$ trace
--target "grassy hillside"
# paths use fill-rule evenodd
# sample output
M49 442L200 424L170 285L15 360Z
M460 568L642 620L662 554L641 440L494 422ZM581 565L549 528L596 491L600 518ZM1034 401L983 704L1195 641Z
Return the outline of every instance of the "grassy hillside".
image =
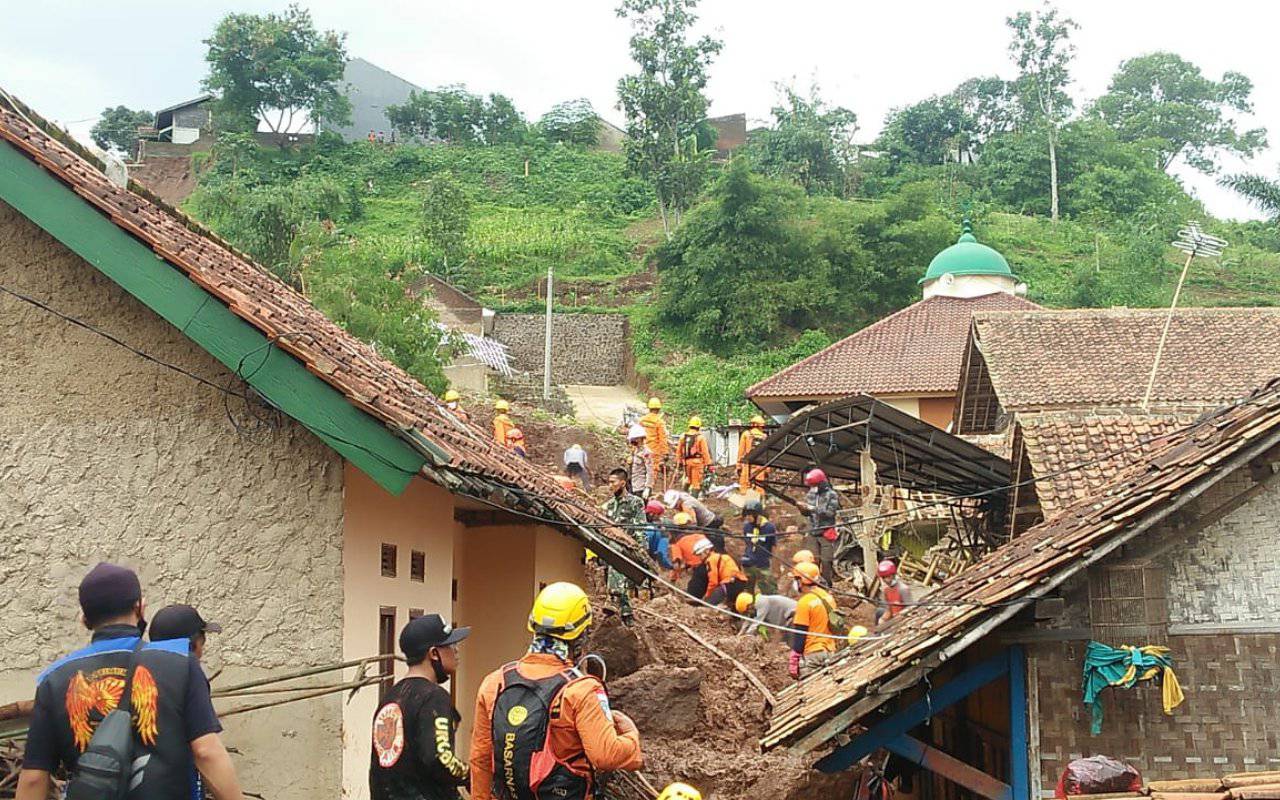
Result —
M372 340L404 366L435 385L442 379L426 365L435 350L431 341L414 347L425 320L409 307L398 286L440 262L419 228L425 181L445 172L455 177L472 203L465 262L449 277L489 305L506 311L542 308L539 285L549 265L554 267L559 310L613 310L632 315L639 369L678 414L696 411L717 420L749 412L740 392L745 387L852 330L794 332L795 340L729 359L705 353L662 324L655 311L657 280L647 262L648 251L664 240L645 185L627 176L622 156L563 147L395 147L328 142L304 151L259 150L231 159L225 152L203 160L201 183L187 209L250 251L263 214L288 216L295 237L279 270L308 290L315 302L356 334ZM974 219L978 239L1000 250L1030 289L1029 298L1048 306L1165 304L1170 298L1182 260L1161 235L1137 221L1106 230L1084 223L991 212ZM1195 262L1183 303L1209 305L1273 305L1280 296L1280 235L1267 224L1223 225L1210 222L1210 228L1232 241L1223 259ZM318 208L289 218L289 206Z

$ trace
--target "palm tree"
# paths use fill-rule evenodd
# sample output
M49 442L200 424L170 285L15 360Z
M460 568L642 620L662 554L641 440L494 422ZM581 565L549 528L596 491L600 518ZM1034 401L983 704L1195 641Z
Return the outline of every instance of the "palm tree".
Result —
M1275 220L1280 220L1280 180L1274 180L1255 174L1240 173L1223 177L1218 183L1237 192Z

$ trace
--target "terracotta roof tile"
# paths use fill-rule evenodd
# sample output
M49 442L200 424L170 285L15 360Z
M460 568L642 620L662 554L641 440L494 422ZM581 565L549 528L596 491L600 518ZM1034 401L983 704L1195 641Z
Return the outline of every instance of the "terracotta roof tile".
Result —
M974 314L974 329L1002 408L1008 411L1041 408L1096 407L1136 407L1143 398L1167 311L1155 309L985 311ZM1218 405L1248 393L1280 372L1280 308L1188 308L1175 311L1152 395L1152 405L1165 407Z
M957 386L973 313L982 310L1023 310L1040 308L1035 304L1002 291L973 298L936 296L917 302L874 323L811 356L750 387L745 394L754 400L775 397L843 397L861 393L955 392Z
M1143 458L1152 441L1193 422L1195 414L1163 414L1143 415L1066 412L1021 413L1017 419L1034 475L1040 478L1036 483L1037 495L1046 520L1055 516L1065 507L1097 490L1123 469Z
M458 492L480 496L505 489L538 501L568 524L606 531L609 537L637 556L632 538L616 528L590 503L563 490L554 479L494 442L476 426L461 423L418 381L338 326L290 287L178 211L168 207L132 183L127 191L111 184L91 157L75 143L61 141L0 102L0 138L31 158L124 229L218 299L364 411L399 430L413 429L449 455L449 463L440 467L424 466L427 476ZM578 538L595 539L595 535L573 527Z
M1184 491L1216 482L1245 460L1280 443L1280 382L1279 378L1243 400L1205 416L1192 425L1152 441L1144 456L1088 495L1063 508L1061 513L994 551L928 596L926 603L909 608L889 623L881 637L865 640L834 665L781 692L763 746L768 747L793 742L835 712L872 693L880 703L920 680L906 670L921 665L927 669L940 663L943 647L954 648L945 655L952 658L971 641L961 641L980 624L999 625L1027 606L1023 602L1043 595L1139 531L1136 525L1151 516L1173 513L1184 498ZM894 690L892 681L902 674L904 683Z

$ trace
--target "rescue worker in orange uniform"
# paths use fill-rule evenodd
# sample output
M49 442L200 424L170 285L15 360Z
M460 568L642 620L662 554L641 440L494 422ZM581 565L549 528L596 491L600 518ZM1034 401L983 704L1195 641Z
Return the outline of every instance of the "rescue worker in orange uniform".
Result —
M791 648L788 671L792 678L799 678L812 673L827 665L835 655L837 647L831 624L831 617L835 612L836 600L821 584L821 568L812 562L802 562L793 569L803 592L797 603L797 607L792 621Z
M705 438L701 434L702 420L695 416L689 419L687 432L680 437L677 447L677 460L684 473L684 483L687 491L697 497L701 496L704 474L713 464L711 454Z
M712 543L702 532L688 529L695 523L693 517L685 512L677 512L673 518L674 528L671 533L673 542L670 547L670 557L673 564L672 581L677 582L686 570L692 571L692 575L687 591L695 597L703 598L706 588L706 573L700 569L705 560L705 555L698 552L702 543L706 542L706 549L711 549Z
M640 738L634 722L622 712L612 710L602 681L575 668L575 661L585 653L585 635L593 621L589 597L574 583L551 583L538 594L528 620L528 628L535 636L525 656L492 672L482 682L476 702L471 748L471 797L475 800L512 800L552 796L569 800L585 800L593 796L596 772L642 769L643 763Z
M445 394L443 399L447 409L459 419L466 422L470 419L469 415L460 405L461 398L460 393L455 390L449 389Z
M756 415L750 419L750 427L743 431L739 439L737 464L739 474L738 479L739 491L755 491L763 498L764 490L763 484L767 475L767 469L759 466L753 467L747 460L747 454L766 438L765 421L762 416Z
M710 604L731 607L738 594L747 588L747 577L730 555L712 550L705 554L707 574L707 587L703 598ZM711 546L709 540L706 545Z
M516 426L509 414L510 404L505 400L500 399L494 403L495 414L493 421L493 433L495 442L505 447L510 447L507 433Z
M653 471L651 485L655 491L666 488L667 481L666 475L670 454L670 439L663 414L661 399L652 396L648 401L648 413L638 419L638 423L646 430L648 446L653 455Z

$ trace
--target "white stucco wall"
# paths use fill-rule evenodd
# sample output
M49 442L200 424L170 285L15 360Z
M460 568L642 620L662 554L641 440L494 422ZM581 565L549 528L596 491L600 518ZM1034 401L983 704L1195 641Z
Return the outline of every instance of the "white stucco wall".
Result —
M935 295L969 298L999 292L1014 293L1017 285L1013 279L1007 277L987 275L949 275L927 282L923 287L923 298L927 299Z

